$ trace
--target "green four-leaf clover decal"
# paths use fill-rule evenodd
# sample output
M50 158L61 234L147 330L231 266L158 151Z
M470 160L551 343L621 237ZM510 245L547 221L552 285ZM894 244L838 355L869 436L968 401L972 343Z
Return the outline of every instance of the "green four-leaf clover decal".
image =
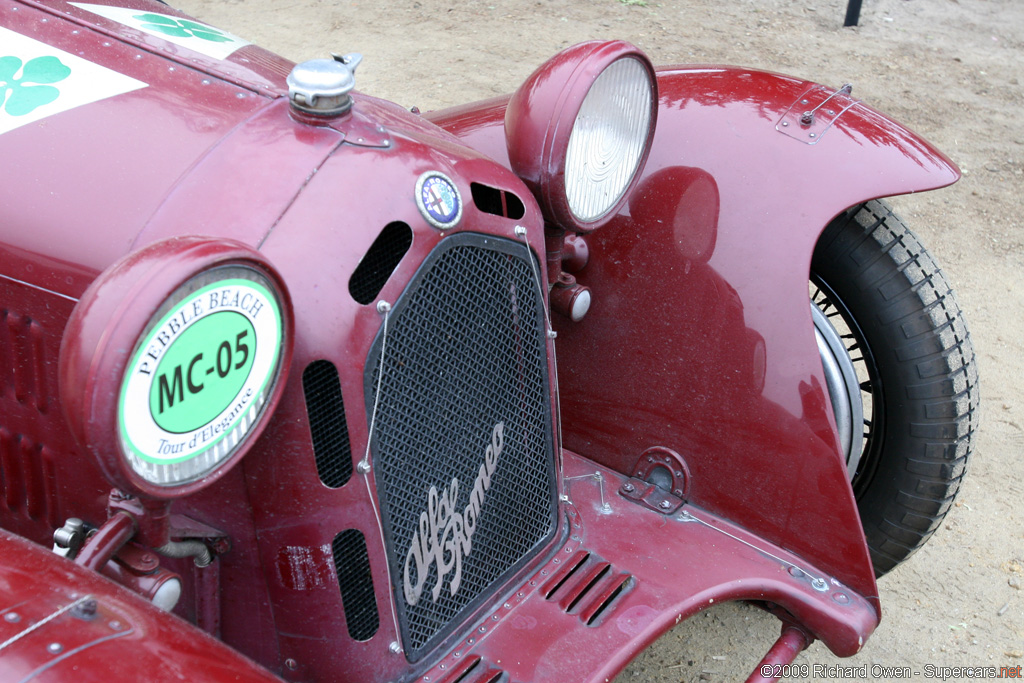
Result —
M39 107L50 103L57 99L60 94L59 89L48 84L60 82L71 74L71 69L54 56L45 56L34 58L25 63L20 58L13 56L0 57L0 105L10 116L22 116L30 113ZM16 77L20 70L22 76Z
M210 27L194 22L183 19L179 20L157 14L148 13L132 17L136 20L143 22L141 28L180 38L194 37L213 42L232 42L233 39Z

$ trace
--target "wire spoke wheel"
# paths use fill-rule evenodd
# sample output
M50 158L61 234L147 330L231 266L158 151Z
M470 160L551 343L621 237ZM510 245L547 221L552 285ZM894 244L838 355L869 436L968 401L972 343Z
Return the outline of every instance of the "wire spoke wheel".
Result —
M961 312L942 270L917 238L883 201L873 201L846 211L826 227L816 247L811 268L809 291L817 341L833 411L876 574L884 574L915 552L939 526L957 494L975 439L979 395L973 347Z
M881 445L882 428L876 433L873 426L881 424L884 414L877 370L869 349L863 341L855 321L826 283L812 276L810 287L810 295L817 342L825 373L827 388L833 408L843 447L849 475L856 495L860 486L869 479Z

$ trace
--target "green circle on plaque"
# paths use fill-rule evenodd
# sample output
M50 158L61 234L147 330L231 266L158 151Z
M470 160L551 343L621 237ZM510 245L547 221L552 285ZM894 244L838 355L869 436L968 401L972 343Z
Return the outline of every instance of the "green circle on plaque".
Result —
M246 316L233 311L222 311L208 315L192 325L174 340L157 367L150 391L150 413L155 423L167 432L186 433L201 428L216 418L237 398L249 375L254 361L257 341L254 327Z

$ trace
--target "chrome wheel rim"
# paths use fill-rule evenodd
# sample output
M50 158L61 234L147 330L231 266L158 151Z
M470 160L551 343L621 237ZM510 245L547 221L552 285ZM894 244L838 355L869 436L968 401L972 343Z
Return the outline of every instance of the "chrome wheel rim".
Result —
M854 480L864 452L869 422L865 421L865 403L863 394L870 383L859 378L859 374L867 376L866 368L861 368L858 374L857 360L863 363L863 356L855 360L852 354L859 348L859 343L839 311L821 289L811 283L811 312L814 323L816 340L826 380L826 384L847 466L849 480ZM831 319L835 319L835 326Z

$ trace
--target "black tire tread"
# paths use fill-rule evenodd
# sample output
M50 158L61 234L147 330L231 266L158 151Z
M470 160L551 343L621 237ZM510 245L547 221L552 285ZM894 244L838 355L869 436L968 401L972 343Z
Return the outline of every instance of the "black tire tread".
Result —
M915 552L941 524L959 490L977 436L979 396L975 354L964 317L944 272L912 231L883 201L873 201L846 211L826 228L816 248L811 271L831 285L854 314L879 367L891 368L883 379L887 418L882 462L857 500L877 575L884 574Z

